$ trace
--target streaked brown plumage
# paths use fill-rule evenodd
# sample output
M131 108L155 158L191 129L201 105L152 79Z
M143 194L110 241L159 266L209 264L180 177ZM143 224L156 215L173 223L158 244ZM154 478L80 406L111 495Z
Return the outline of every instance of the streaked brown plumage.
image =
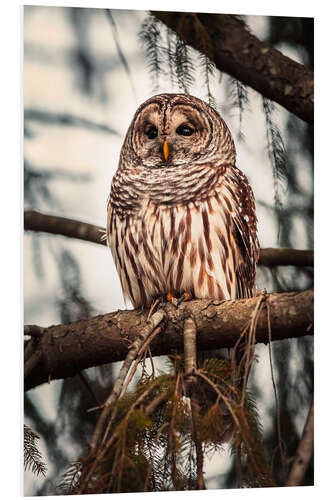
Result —
M136 307L150 303L154 297L170 293L178 297L184 292L189 292L193 298L214 298L222 300L253 296L255 287L255 267L259 251L257 236L254 196L245 176L235 165L236 156L234 144L229 129L219 115L209 105L194 97L181 94L161 94L151 98L139 107L129 128L121 151L118 169L112 181L108 209L107 237L121 282L124 295Z

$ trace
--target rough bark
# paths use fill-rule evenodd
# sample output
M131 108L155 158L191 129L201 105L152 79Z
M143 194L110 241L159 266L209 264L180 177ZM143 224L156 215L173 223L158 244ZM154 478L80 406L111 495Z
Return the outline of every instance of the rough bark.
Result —
M25 211L24 216L24 229L27 230L37 231L60 235L100 244L106 246L106 239L101 239L105 232L104 228L83 222L62 217L48 215L33 211ZM260 250L259 265L271 267L289 265L302 267L313 266L314 255L312 250L299 250L288 248L280 248L278 249L270 248Z
M46 327L40 340L35 337L26 344L33 343L33 348L25 350L31 355L37 356L36 352L41 352L40 361L29 370L25 383L25 390L30 389L49 380L73 376L86 368L124 359L132 343L140 334L146 323L147 312L136 310L128 311L124 310L94 317L88 320L75 322L71 324ZM170 354L174 350L183 351L183 329L184 319L190 315L194 319L197 329L197 343L199 351L233 346L240 333L249 322L259 297L254 298L223 302L208 300L196 300L181 304L178 308L169 303L164 306L167 316L163 331L152 341L150 348L153 356ZM307 291L298 293L269 294L272 339L277 340L313 334L313 291ZM266 309L259 315L256 333L256 342L268 342Z
M256 90L264 96L278 103L307 122L313 123L314 105L314 87L313 72L302 65L285 56L265 42L261 41L249 32L243 22L237 17L230 15L152 11L153 15L169 27L187 44L200 51L212 59L218 69L229 74Z

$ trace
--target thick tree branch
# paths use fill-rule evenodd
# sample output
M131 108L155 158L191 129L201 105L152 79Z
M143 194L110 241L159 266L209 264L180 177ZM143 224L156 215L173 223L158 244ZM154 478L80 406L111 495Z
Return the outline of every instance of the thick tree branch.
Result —
M280 52L257 38L248 31L242 21L233 15L152 11L153 15L169 27L187 44L200 51L212 59L218 69L231 75L259 92L264 96L280 104L293 113L309 123L313 123L314 89L313 72L302 65L285 56Z
M89 367L122 360L127 356L129 347L146 325L147 312L136 310L128 311L124 310L94 317L88 320L62 325L47 327L40 341L35 338L28 342L35 342L32 355L37 356L36 352L41 352L40 362L29 371L25 383L26 391L49 380L70 377ZM150 347L153 356L170 354L174 350L183 351L183 326L185 317L192 316L197 328L197 343L199 351L233 346L239 337L240 333L248 323L258 298L221 302L209 300L195 300L182 304L177 308L171 304L164 305L167 318L163 332L152 340ZM313 291L296 293L270 294L268 298L270 305L271 331L272 339L277 340L313 334ZM256 331L256 342L268 342L267 315L264 309L259 316Z
M106 245L106 240L101 238L105 233L105 229L94 225L83 222L62 217L47 215L34 211L25 211L24 216L24 229L27 230L37 231L66 236L104 245ZM313 266L313 250L299 250L288 248L280 248L278 249L270 248L260 250L259 265L270 267L289 265L302 267L309 266Z

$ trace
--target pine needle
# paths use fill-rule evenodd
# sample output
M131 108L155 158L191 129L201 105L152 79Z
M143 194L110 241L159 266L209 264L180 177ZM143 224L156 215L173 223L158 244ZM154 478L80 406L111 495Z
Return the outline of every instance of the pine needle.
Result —
M38 476L40 474L46 476L47 466L43 460L40 452L37 447L36 442L40 438L39 435L32 431L28 426L24 425L24 470L30 470Z
M273 118L274 106L273 102L264 97L262 99L263 110L265 115L266 127L267 149L273 172L274 196L275 209L277 214L279 227L278 230L278 239L280 234L280 226L282 222L282 209L281 192L283 189L287 178L286 165L286 155L284 143L280 132L278 126L274 123Z

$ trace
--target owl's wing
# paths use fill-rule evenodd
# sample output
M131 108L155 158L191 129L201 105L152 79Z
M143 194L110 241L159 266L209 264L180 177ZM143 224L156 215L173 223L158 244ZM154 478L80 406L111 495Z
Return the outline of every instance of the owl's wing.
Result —
M233 171L235 178L234 200L232 218L232 233L236 248L236 278L237 296L240 298L252 297L255 291L255 283L256 265L259 255L259 244L257 236L257 220L255 212L255 204L253 192L246 178L238 169L234 168Z
M110 196L108 197L107 208L107 217L106 234L106 238L107 244L110 248L111 244L111 222L112 210L112 206Z
M253 251L251 247L244 236L244 232L240 228L237 219L233 219L233 234L236 245L236 253L237 257L236 270L236 280L237 298L244 298L253 296L255 281L255 267L256 263L253 255Z

